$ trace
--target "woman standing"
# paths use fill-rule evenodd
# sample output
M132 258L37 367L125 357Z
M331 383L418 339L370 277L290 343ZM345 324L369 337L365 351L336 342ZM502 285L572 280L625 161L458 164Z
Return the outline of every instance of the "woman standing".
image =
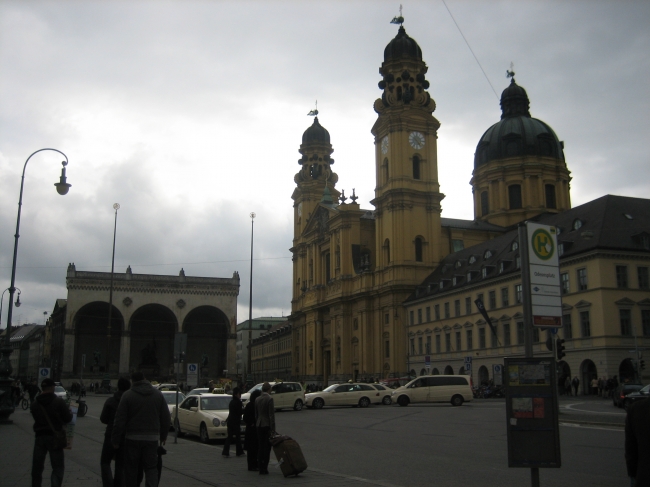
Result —
M120 487L124 485L123 466L123 448L114 449L111 442L111 438L114 420L119 403L124 392L130 389L131 384L128 378L121 377L118 381L118 391L111 397L106 400L100 418L102 423L107 425L105 435L100 461L102 480L103 487ZM115 474L113 475L110 464L113 457L115 461Z
M258 454L258 441L256 428L255 409L255 401L261 394L261 390L255 390L251 395L249 401L244 408L243 419L246 425L244 446L247 452L248 471L258 471L258 462L257 458Z

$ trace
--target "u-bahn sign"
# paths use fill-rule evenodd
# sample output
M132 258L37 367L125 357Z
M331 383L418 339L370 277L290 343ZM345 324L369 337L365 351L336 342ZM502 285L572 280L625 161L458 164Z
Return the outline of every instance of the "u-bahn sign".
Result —
M557 227L528 222L527 224L529 268L533 325L541 327L561 327L562 309L559 264L559 257L557 249Z

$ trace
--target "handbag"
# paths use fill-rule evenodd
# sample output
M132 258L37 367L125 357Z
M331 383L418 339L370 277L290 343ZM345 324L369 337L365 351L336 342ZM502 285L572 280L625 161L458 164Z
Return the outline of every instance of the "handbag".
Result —
M67 432L63 429L59 431L55 430L47 412L42 404L39 404L43 412L50 427L54 434L55 441L55 445L59 448L63 449L67 447L68 441L67 436Z

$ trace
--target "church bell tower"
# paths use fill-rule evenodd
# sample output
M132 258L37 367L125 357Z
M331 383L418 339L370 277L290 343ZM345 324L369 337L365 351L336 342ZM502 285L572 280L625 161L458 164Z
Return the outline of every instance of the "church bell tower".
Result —
M382 80L378 83L383 95L373 105L379 116L371 131L375 138L376 172L375 198L372 202L376 208L376 251L378 268L402 269L391 274L391 280L420 282L441 259L441 200L445 197L440 191L437 166L437 130L441 124L431 115L437 105L428 93L429 83L425 78L428 68L422 58L422 52L416 41L408 36L401 24L397 36L385 47L384 60L379 70Z

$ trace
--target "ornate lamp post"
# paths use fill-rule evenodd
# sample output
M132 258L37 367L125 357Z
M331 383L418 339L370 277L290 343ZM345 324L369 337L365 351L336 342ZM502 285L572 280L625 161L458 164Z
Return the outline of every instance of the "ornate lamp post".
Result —
M0 390L4 391L4 394L0 395L0 421L4 421L13 413L14 409L10 396L10 386L12 381L10 377L13 371L9 359L11 353L10 340L14 299L14 295L17 289L15 285L18 246L24 183L26 166L30 159L36 154L43 151L53 151L63 155L65 159L62 163L60 181L54 184L59 194L63 195L67 194L71 185L66 182L66 167L68 163L68 158L64 153L56 149L49 148L45 148L34 152L27 159L23 167L17 216L12 268L11 283L8 289L10 294L7 316L7 330L5 343L5 347L0 351L1 355L0 364ZM18 307L19 300L15 303Z

